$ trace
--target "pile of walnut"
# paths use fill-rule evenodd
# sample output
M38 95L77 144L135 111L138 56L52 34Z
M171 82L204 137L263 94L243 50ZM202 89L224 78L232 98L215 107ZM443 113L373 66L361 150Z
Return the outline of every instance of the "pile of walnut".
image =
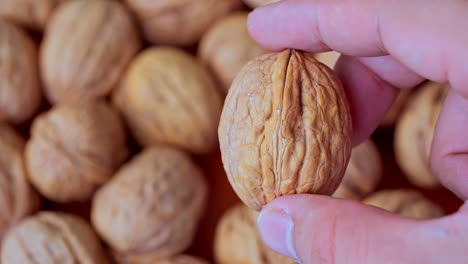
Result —
M440 216L444 211L414 190L388 190L375 193L382 177L385 161L374 142L369 140L351 149L352 119L342 84L331 69L340 55L335 52L314 55L295 50L270 53L250 38L247 28L248 10L276 0L147 0L3 0L0 9L0 201L3 210L0 215L1 264L111 263L132 264L207 264L211 254L190 250L202 222L210 220L212 251L215 262L223 264L287 264L295 262L272 251L264 245L256 231L256 210L279 196L298 193L312 193L359 200L405 216L421 219ZM430 145L437 117L447 89L443 84L427 83L412 97L408 91L401 95L381 125L396 126L395 148L398 162L410 181L418 186L434 188L440 186L428 166ZM219 180L209 182L197 161L215 153L219 165L218 139L227 176L234 190L247 207L236 200L223 203L223 197L211 197L208 191L218 188ZM74 212L75 204L86 205L86 212ZM222 209L209 206L215 199L221 200Z

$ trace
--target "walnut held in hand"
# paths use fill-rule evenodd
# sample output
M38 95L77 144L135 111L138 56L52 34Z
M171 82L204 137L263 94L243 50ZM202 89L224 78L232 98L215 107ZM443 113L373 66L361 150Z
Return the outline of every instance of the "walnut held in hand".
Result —
M107 104L103 102L89 102L78 105L62 105L56 106L50 111L37 117L32 126L31 138L26 147L26 161L31 182L45 197L58 202L82 201L89 199L97 187L104 183L112 176L114 172L127 157L128 151L123 124L116 112Z
M231 11L238 9L242 6L241 0L160 0L156 1L152 0L125 0L136 14L139 20L146 38L151 42L161 44L166 44L188 46L196 43L211 24Z
M19 222L22 218L39 208L39 197L31 188L27 180L26 171L24 165L23 153L25 141L10 127L4 123L0 123L0 202L2 209L0 212L0 240L8 229Z
M369 139L352 149L350 161L349 162L343 179L340 185L333 195L333 197L348 199L360 199L373 191L374 191L382 176L382 163L379 152L376 145Z
M431 170L429 162L429 158L435 126L445 98L448 89L448 85L431 82L425 82L412 98L398 122L396 127L394 139L396 160L409 180L416 185L421 187L430 188L437 187L440 183Z
M133 134L142 145L149 145L161 143L173 145L195 153L206 153L211 151L216 144L216 132L222 103L213 79L205 68L194 57L180 49L165 47L149 48L139 55L131 64L122 84L114 95L114 103L122 112Z
M414 190L400 189L395 190L383 190L375 193L363 200L364 203L375 206L406 217L417 219L429 219L439 217L444 214L442 209L437 205L428 200L420 193Z
M190 245L194 237L198 223L201 218L207 195L207 188L202 174L187 154L181 151L167 147L157 146L147 149L121 168L110 182L98 191L94 198L91 217L94 225L100 235L114 250L118 258L124 263L143 263L156 258L168 257L183 251Z
M345 171L351 152L351 119L348 103L340 81L329 68L315 60L311 54L293 50L286 50L282 52L264 55L249 62L241 71L234 81L226 99L219 127L219 134L223 163L231 184L241 200L251 208L259 210L265 204L282 195L301 193L332 194L340 183Z
M104 264L109 262L97 237L87 222L78 217L62 213L46 212L42 212L26 219L8 233L3 242L1 254L1 262L4 264L62 264L66 263L87 264Z
M199 45L199 56L204 63L209 66L211 70L215 73L218 79L222 83L223 90L227 91L231 84L237 74L248 61L267 52L251 38L247 29L247 12L240 12L228 16L215 23L204 35Z
M249 7L254 8L262 6L273 3L280 1L281 0L243 0Z
M31 38L22 30L18 27L8 22L0 20L0 121L6 121L16 124L24 122L34 114L39 106L41 99L40 83L39 79L37 55L37 47ZM1 2L0 6L4 5Z
M57 5L61 2L67 1L65 0L2 0L0 6L0 18L6 19L35 30L43 30Z
M129 13L122 4L117 1L107 0L69 0L58 8L47 27L41 50L41 72L45 85L47 98L53 103L62 102L68 103L97 98L106 96L116 84L128 63L138 50L140 46L136 28Z
M258 213L242 204L239 204L229 209L223 216L217 226L215 238L215 255L216 263L221 264L292 264L296 262L274 251L264 244L258 233L256 224Z

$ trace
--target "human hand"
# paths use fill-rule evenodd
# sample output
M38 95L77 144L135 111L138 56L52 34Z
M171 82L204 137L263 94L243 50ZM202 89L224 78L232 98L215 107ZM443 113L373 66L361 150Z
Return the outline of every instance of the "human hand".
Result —
M468 7L468 1L462 0L284 0L284 1L254 10L249 17L249 30L255 41L272 50L294 48L312 52L320 52L332 49L347 55L341 57L335 68L345 87L353 116L353 143L357 144L369 136L382 119L400 89L410 89L425 79L441 82L449 82L451 87L440 115L433 141L431 160L433 170L444 185L465 201L468 197ZM412 263L466 263L468 258L468 207L466 203L455 214L434 220L418 221L401 217L355 201L348 201L315 195L294 195L279 198L264 207L258 221L259 229L263 239L270 247L303 263L357 263L361 264Z

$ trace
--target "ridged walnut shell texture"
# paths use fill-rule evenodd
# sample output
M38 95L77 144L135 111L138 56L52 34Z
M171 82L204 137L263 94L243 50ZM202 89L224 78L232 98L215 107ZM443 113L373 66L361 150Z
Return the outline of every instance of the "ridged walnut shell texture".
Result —
M375 193L363 200L364 203L372 205L403 216L415 219L427 219L436 218L444 215L443 210L436 204L426 199L422 194L417 191L405 189L397 189L395 190L383 190Z
M128 156L128 151L123 124L116 111L105 102L89 102L78 105L57 105L48 112L37 117L32 126L31 138L26 147L26 161L30 179L34 186L47 198L59 202L83 201L89 199L95 190L112 176L114 172Z
M189 46L195 44L209 27L213 23L230 12L241 8L242 4L241 0L160 0L156 1L152 0L125 0L131 9L136 13L146 39L153 43L182 46Z
M0 21L0 121L6 121L17 124L25 121L30 118L36 111L40 104L41 98L38 63L37 58L37 47L31 38L20 28L8 22ZM4 5L1 2L0 6Z
M139 261L135 261L131 262L126 260L116 260L116 264L210 264L207 261L200 258L188 255L175 255L175 256L167 258L159 259L152 259Z
M23 153L25 142L11 127L3 123L0 123L0 208L2 209L0 212L0 240L8 229L19 222L22 218L39 208L39 197L32 189L27 180L26 171L24 164Z
M228 209L219 222L216 230L214 252L217 264L294 264L295 261L276 252L269 248L261 239L258 233L256 222L259 213L241 204Z
M223 164L230 182L240 199L251 208L258 210L265 204L282 195L301 193L332 194L340 183L349 160L351 149L351 119L348 103L340 81L329 68L315 60L311 54L293 50L286 50L282 52L264 55L249 62L241 71L234 81L226 99L219 127L219 135Z
M182 50L168 47L149 48L141 53L130 65L121 85L116 91L113 99L115 104L122 112L130 129L141 145L163 144L170 144L194 153L208 153L215 147L217 138L216 131L221 110L222 103L213 79L206 68L191 55Z
M54 10L59 3L67 0L2 0L0 6L0 18L10 20L14 22L21 25L35 30L42 31L45 27Z
M232 82L238 73L247 62L267 52L267 50L263 48L251 38L247 29L247 12L240 12L228 16L220 20L211 27L204 35L199 45L198 55L205 64L209 66L213 73L216 75L222 86L223 90L227 92Z
M252 8L254 8L262 6L273 3L280 1L281 0L243 0L245 4Z
M62 213L46 212L42 212L26 219L8 233L3 242L1 256L1 262L5 264L13 263L30 264L61 264L70 263L102 264L109 263L104 251L96 235L88 223L78 217Z
M333 195L333 197L348 199L354 199L358 200L361 199L370 193L374 191L382 176L383 171L382 168L382 161L379 152L375 143L370 140L367 140L352 149L351 156L349 163L342 181L340 185Z
M439 182L431 170L429 162L429 157L434 133L437 120L447 93L448 85L431 82L425 82L412 98L397 124L395 132L395 157L398 164L411 182L418 186L426 188L433 188L439 186Z
M41 72L45 85L47 98L53 103L61 102L68 103L80 102L86 99L93 99L106 96L116 84L127 65L137 52L140 46L136 28L129 13L124 6L117 1L107 0L69 0L58 8L47 27L41 50Z
M185 250L191 244L204 209L207 193L206 183L201 172L187 154L178 150L161 146L148 148L120 169L112 180L97 192L93 201L91 217L93 224L100 235L114 250L118 259L124 263L145 263L149 260L171 256Z

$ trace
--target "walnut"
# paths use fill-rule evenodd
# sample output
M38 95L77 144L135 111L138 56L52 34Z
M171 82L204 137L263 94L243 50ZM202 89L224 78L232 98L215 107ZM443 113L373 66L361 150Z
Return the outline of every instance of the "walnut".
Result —
M6 19L35 30L43 30L57 5L61 2L67 1L65 0L2 0L0 7L0 18Z
M125 0L136 14L143 29L144 35L149 41L154 43L187 46L195 44L211 24L228 13L234 10L240 9L242 6L241 0L160 0L156 1L152 0Z
M251 38L247 29L247 12L240 12L228 16L215 23L204 35L199 45L198 55L204 63L207 64L216 75L221 83L225 91L228 90L232 82L237 74L248 61L267 52Z
M17 26L0 20L0 120L17 124L25 121L31 117L36 111L39 106L41 99L41 95L37 61L37 47L31 38Z
M401 114L406 106L411 94L413 90L409 89L404 89L406 90L402 90L395 100L386 114L380 125L384 127L394 125L399 118Z
M39 197L32 189L27 181L26 172L23 157L24 141L10 126L0 122L0 202L2 209L0 216L0 240L10 227L14 225L27 215L39 208Z
M88 102L77 105L60 105L55 107L50 111L37 117L32 126L31 138L26 147L26 162L31 182L45 197L58 202L83 201L90 198L96 188L108 180L119 166L127 158L128 152L123 124L115 111L107 104L103 102Z
M94 198L91 215L92 221L99 234L115 251L118 259L124 263L145 263L149 260L171 256L181 252L187 248L193 240L198 223L201 218L207 195L207 187L201 172L187 154L178 150L161 146L154 146L145 150L130 162L122 167L111 181L98 191Z
M109 262L102 247L97 237L87 222L76 216L61 213L49 212L42 212L34 216L27 218L7 234L2 245L1 258L1 263L42 264L85 263L92 264L103 264Z
M326 52L318 53L314 54L314 58L316 59L320 62L324 64L333 69L335 66L341 55L341 54L335 51L330 51Z
M444 214L442 209L437 205L426 199L422 194L417 191L405 189L397 189L395 190L383 190L375 193L363 200L364 203L375 206L406 217L417 219L429 219L439 217Z
M243 0L245 4L252 8L254 8L262 6L273 3L281 1L279 0Z
M149 145L161 143L173 145L195 153L206 153L212 150L216 144L216 130L221 110L221 98L217 92L214 81L207 70L191 55L179 49L167 47L158 47L149 49L140 54L130 66L121 86L114 94L114 103L122 112L131 130L139 142L143 145Z
M47 27L41 50L41 70L46 90L46 95L51 102L74 103L106 96L116 84L126 66L139 49L140 45L136 28L128 11L118 1L104 0L69 0L58 8Z
M340 81L329 68L315 60L311 54L293 50L286 50L282 52L264 55L249 62L236 77L226 99L219 127L219 134L223 163L231 184L242 201L250 207L257 210L270 201L282 195L300 193L332 194L340 183L345 171L351 152L351 116L347 100Z
M382 176L382 163L379 152L376 145L371 140L367 140L356 147L352 151L349 163L342 181L340 185L333 195L335 197L349 199L360 199L374 191Z
M437 187L439 182L432 172L429 163L429 158L433 135L438 117L448 89L448 85L431 82L425 82L422 86L414 95L399 120L396 127L394 145L395 143L395 153L397 162L410 181L417 186L428 188Z
M127 261L117 260L117 264L208 264L208 262L200 258L192 256L186 255L177 255L172 257L160 259L152 259L140 261L129 262Z
M264 244L258 233L256 223L259 213L241 204L239 204L229 209L223 216L217 226L215 237L215 246L214 250L216 262L220 264L292 264L296 262L274 251Z

